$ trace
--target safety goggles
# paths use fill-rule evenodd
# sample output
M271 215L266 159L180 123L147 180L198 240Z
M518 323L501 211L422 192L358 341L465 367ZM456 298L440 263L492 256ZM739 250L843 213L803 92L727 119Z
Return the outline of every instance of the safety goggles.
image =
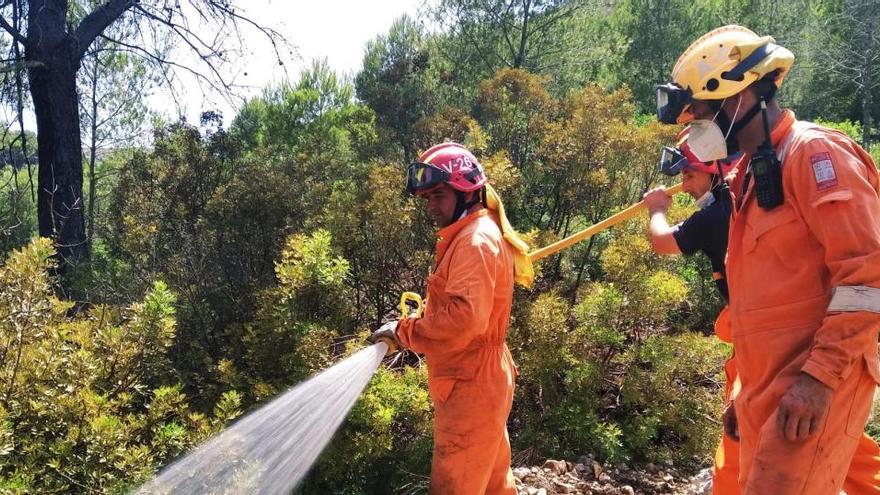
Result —
M680 149L666 146L664 146L662 150L659 166L659 171L663 174L669 176L675 176L679 174L688 166L689 162L686 156L682 153Z
M440 184L449 180L450 176L449 172L430 164L416 162L408 164L406 188L410 194L415 194L419 191L430 189Z
M692 101L692 92L688 89L684 89L676 83L668 83L655 86L657 102L657 116L659 121L666 124L676 124L679 116Z

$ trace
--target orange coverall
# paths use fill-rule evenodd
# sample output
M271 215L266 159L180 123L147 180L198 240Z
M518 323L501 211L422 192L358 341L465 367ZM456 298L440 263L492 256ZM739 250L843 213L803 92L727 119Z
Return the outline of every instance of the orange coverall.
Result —
M868 154L841 133L796 122L793 113L787 110L772 132L771 140L783 164L784 203L768 211L757 206L753 181L732 219L728 250L727 273L731 296L731 321L742 389L735 402L740 435L740 485L745 494L838 494L868 418L878 377L877 341L880 317L875 308L842 308L832 290L851 295L857 286L873 296L880 285L880 201L878 197L878 174ZM776 418L779 400L802 371L833 389L830 409L817 433L804 441L789 441L779 434Z
M505 342L513 295L514 261L511 246L503 239L494 214L483 208L438 231L435 269L427 280L427 301L424 316L419 319L403 319L398 328L398 336L403 346L425 355L428 368L428 384L435 410L434 443L430 488L431 494L515 494L516 490L510 466L511 456L506 423L511 409L516 368Z
M873 495L880 494L880 446L868 435L862 432L843 485L847 495ZM740 495L740 489L738 481L740 448L738 442L727 435L723 433L721 441L716 449L713 468L713 495ZM736 368L736 356L731 356L725 363L724 367L726 379L724 394L725 403L736 398L740 389ZM715 323L715 333L720 340L730 343L732 338L730 323L729 308L725 307L719 315Z

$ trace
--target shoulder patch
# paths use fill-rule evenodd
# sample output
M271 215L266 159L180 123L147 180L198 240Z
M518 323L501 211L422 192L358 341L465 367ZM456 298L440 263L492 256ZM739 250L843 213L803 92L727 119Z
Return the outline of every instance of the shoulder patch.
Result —
M827 152L822 152L811 155L810 159L818 189L820 191L834 187L838 184L833 164L831 159L831 155Z

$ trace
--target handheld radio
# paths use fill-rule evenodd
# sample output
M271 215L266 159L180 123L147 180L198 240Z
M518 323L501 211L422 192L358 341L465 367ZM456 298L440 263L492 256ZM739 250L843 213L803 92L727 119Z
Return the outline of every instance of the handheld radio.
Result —
M781 164L771 143L769 126L767 118L766 101L762 96L760 103L765 134L765 140L759 147L757 151L751 158L750 167L755 180L755 191L759 207L769 210L781 205L784 201L784 196L782 179Z

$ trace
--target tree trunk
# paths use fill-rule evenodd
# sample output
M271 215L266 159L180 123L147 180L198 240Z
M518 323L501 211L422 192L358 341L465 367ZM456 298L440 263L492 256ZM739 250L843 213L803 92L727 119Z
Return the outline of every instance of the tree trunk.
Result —
M29 70L29 80L38 131L38 218L40 235L54 239L57 245L60 275L68 274L71 268L88 256L84 227L82 186L83 182L82 156L76 74L79 67L79 58L73 55L74 43L64 30L62 17L62 38L53 40L49 35L43 38L28 36L34 42L29 44L26 57L40 63ZM55 33L58 26L42 26L38 24L52 17L34 16L28 30L39 34L41 26L43 33Z
M514 56L513 68L522 68L525 62L527 47L527 43L529 35L528 28L529 30L529 22L531 14L531 0L523 0L523 23L520 33L520 37L518 49Z
M87 219L87 256L91 256L94 238L95 207L97 190L96 165L98 140L97 136L99 115L98 114L98 102L97 89L99 74L98 72L99 66L98 56L95 56L93 71L90 75L91 89L91 100L90 115L91 123L89 140L89 189Z

